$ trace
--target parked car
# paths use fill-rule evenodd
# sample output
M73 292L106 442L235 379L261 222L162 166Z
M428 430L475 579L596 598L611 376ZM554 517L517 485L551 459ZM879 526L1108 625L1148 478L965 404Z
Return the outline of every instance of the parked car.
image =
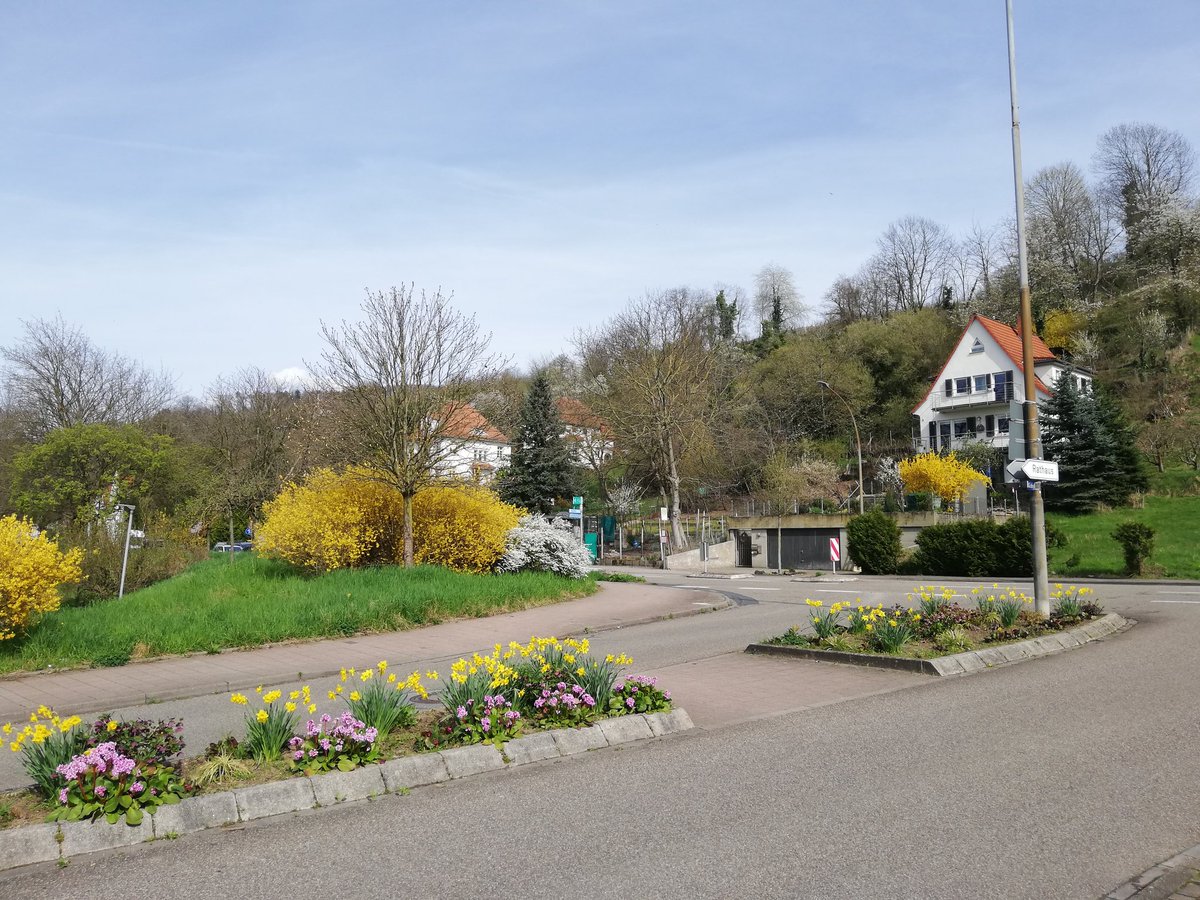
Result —
M222 540L213 545L212 552L243 552L251 549L252 545L250 541L238 542L231 544Z

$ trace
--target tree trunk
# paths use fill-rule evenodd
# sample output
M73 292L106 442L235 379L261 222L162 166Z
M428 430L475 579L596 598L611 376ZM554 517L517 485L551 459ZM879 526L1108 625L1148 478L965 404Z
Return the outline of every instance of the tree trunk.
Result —
M680 482L672 438L667 438L668 462L668 475L671 498L670 517L671 521L675 553L690 545L683 527L680 498Z
M413 504L414 494L410 493L402 493L403 503L403 528L404 564L406 568L414 567L413 515Z

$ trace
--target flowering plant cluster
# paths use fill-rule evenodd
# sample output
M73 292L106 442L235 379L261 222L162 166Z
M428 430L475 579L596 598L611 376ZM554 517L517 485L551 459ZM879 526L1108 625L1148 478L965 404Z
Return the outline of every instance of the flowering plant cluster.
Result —
M109 824L115 824L122 816L131 827L140 824L145 812L153 812L159 805L179 803L185 792L185 786L171 767L141 765L131 757L121 753L114 741L106 741L86 750L58 768L57 772L65 783L57 795L58 804L49 819L72 821L104 817Z
M1093 589L1057 584L1051 595L1056 603L1049 619L1032 613L1033 598L1024 592L994 585L991 591L976 586L971 592L976 604L974 610L956 605L953 598L959 596L949 587L922 586L907 594L908 606L898 605L886 610L882 604L864 605L860 599L848 613L845 627L838 615L851 604L837 602L826 608L821 600L805 600L810 609L811 636L795 626L768 642L805 646L817 644L834 650L898 654L909 652L928 655L934 651L955 652L971 649L975 642L999 642L1032 636L1103 613L1101 607L1087 598ZM905 650L916 641L916 651Z
M388 662L382 659L376 666L357 671L354 667L341 669L339 683L328 693L329 699L343 698L354 717L373 727L384 736L399 728L411 725L415 720L413 696L428 700L428 692L422 683L420 672L415 671L402 680L393 672L388 672ZM432 680L438 680L438 673L431 671L426 674Z
M504 553L496 567L499 572L517 572L521 571L550 572L576 579L586 577L592 566L591 553L581 544L571 525L563 520L548 521L543 517L531 514L521 518L518 524L507 533Z
M511 739L517 735L521 726L521 713L513 707L513 703L501 693L484 695L481 703L476 704L473 698L469 698L454 711L453 738L467 744L489 741L497 743Z
M59 787L58 767L67 762L84 748L86 736L84 729L78 727L82 721L79 716L61 718L51 709L43 705L31 714L29 722L19 729L12 723L5 723L0 729L12 752L22 754L21 765L43 797L50 798L55 796Z
M113 741L124 754L130 756L140 763L159 765L172 765L185 746L182 738L183 724L179 719L153 721L146 719L119 721L105 713L92 724L91 731L86 740L86 747L95 747L106 741Z
M348 711L337 717L324 713L318 720L308 719L303 736L293 736L288 743L288 762L291 767L309 773L335 770L350 771L377 759L379 753L376 741L379 734L378 729L366 725Z
M287 701L280 703L282 692L278 689L265 692L260 684L255 690L263 705L252 714L248 712L245 718L246 728L246 738L243 745L248 755L259 760L269 760L277 758L296 731L298 723L296 712L298 702L302 702L311 714L316 712L316 704L312 702L310 689L307 685L298 691L292 691ZM230 698L232 703L243 706L249 706L249 697L235 691Z
M647 713L670 710L671 704L671 692L658 688L656 678L639 675L626 677L623 682L615 686L613 694L609 701L608 710L610 716Z
M535 695L532 704L535 719L540 723L550 726L581 726L586 724L595 716L596 700L579 684L570 685L560 681L553 688L545 687Z

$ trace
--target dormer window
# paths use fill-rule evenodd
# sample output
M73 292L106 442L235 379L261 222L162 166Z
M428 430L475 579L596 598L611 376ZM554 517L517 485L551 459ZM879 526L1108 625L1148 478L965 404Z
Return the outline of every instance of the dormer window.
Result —
M976 338L973 343L969 353L973 354L980 353L984 352L984 347L980 339Z

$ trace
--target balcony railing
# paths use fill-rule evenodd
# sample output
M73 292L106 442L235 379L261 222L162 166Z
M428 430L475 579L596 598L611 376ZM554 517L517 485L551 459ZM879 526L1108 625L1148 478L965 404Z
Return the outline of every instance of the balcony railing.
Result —
M984 392L947 396L943 393L935 395L932 405L934 410L959 409L996 404L1013 400L1013 385L1009 383Z

